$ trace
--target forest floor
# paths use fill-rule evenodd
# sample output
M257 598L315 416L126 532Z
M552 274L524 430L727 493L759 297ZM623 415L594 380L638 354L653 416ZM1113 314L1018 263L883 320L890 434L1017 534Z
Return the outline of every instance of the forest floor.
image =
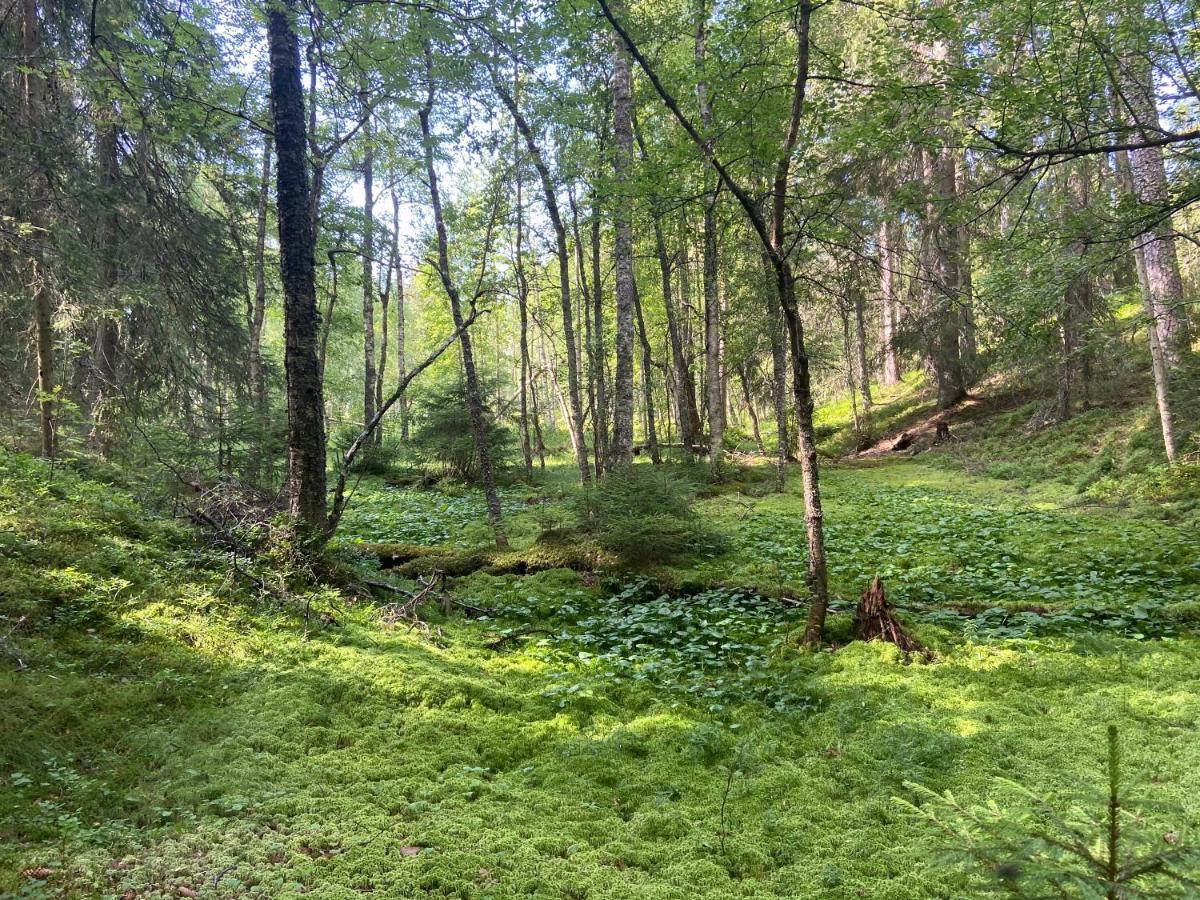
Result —
M831 581L836 599L828 650L802 653L794 644L805 610L776 598L802 595L803 512L797 479L780 496L754 468L697 505L716 538L674 565L654 572L598 575L558 569L525 576L476 573L450 582L452 598L475 609L473 618L429 608L427 629L387 621L386 609L320 588L288 590L285 559L260 561L258 588L172 520L155 517L118 488L19 455L0 455L0 896L219 897L703 898L933 898L1001 896L990 871L943 853L952 842L901 801L949 790L967 807L994 802L1014 820L1029 814L1031 801L1008 782L1100 815L1105 802L1104 737L1108 723L1120 726L1126 803L1152 850L1200 826L1200 534L1189 524L1194 501L1112 505L1076 484L1091 464L1084 448L1058 479L990 477L971 454L1010 438L984 435L938 454L830 464L823 472ZM364 479L345 522L346 541L480 545L483 506L475 491L413 491ZM876 573L928 655L848 641L851 603ZM562 517L573 492L566 466L537 486L505 490L514 543L525 546Z

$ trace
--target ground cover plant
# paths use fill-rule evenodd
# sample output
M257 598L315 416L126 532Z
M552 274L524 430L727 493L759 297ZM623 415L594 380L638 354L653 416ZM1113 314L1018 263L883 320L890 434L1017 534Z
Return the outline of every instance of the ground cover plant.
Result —
M526 576L476 573L451 583L452 596L484 615L426 609L428 631L382 622L376 607L328 591L304 598L323 614L305 621L296 596L286 601L232 572L227 558L108 486L25 457L5 455L3 477L5 646L3 744L6 804L1 825L4 891L27 896L221 896L352 895L504 897L860 897L1000 896L1003 884L897 802L951 789L962 804L988 804L1001 776L1041 794L1104 784L1104 734L1111 721L1127 736L1124 772L1146 833L1187 836L1198 820L1194 730L1200 710L1200 646L1190 634L1197 589L1192 537L1127 513L1120 520L1049 502L1058 493L1014 495L990 480L966 476L952 492L920 461L839 470L830 487L831 544L869 547L871 541L911 541L883 572L911 628L936 655L907 658L891 645L850 643L833 652L796 653L802 610L783 600L804 567L782 550L798 520L799 497L721 493L697 506L710 526L726 532L728 546L635 578L554 570ZM477 492L454 498L365 481L358 487L455 532L460 503L480 503ZM831 641L847 634L850 602L870 566L839 568ZM360 520L381 541L411 537L409 515L376 521ZM1003 572L1034 572L1025 584Z
M1196 0L582 0L493 4L469 0L0 0L0 897L654 900L1061 898L1200 897L1200 69Z

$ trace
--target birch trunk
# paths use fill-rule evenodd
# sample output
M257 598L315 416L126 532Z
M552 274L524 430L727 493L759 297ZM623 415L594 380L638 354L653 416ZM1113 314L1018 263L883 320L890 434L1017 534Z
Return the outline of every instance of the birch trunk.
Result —
M609 451L608 468L613 469L627 467L633 462L633 342L635 295L636 288L633 269L633 237L629 187L633 157L632 106L632 75L630 58L626 47L618 39L614 44L612 84L615 146L613 157L614 173L613 178L617 201L613 209L614 235L614 256L616 291L616 365L613 393L613 429Z

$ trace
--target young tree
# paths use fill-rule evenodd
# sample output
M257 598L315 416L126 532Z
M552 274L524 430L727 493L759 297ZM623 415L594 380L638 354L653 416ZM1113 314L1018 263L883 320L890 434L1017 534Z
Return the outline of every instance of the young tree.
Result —
M811 18L814 7L810 0L801 0L794 22L796 53L787 125L774 172L770 225L763 217L757 203L718 156L711 140L703 137L621 23L606 0L599 0L602 11L627 51L643 71L666 106L742 208L773 270L777 300L787 327L793 371L793 393L798 422L808 550L808 582L813 597L804 637L805 644L817 644L823 635L828 602L827 574L816 442L813 424L814 407L809 363L797 301L786 228L789 176L798 138L809 76Z
M568 247L566 230L559 208L555 187L546 163L527 120L520 110L513 92L509 91L493 70L492 75L493 86L513 119L515 126L523 138L528 153L540 180L547 213L554 231L564 338L567 363L569 411L567 424L573 451L582 481L586 483L591 477L583 425L583 413L580 391L580 370L570 289L570 253Z
M635 291L630 183L633 160L633 98L632 68L628 47L618 38L614 38L612 88L614 133L616 145L613 155L613 182L618 194L612 213L614 228L614 258L616 293L616 365L613 389L613 431L608 456L608 469L618 469L631 465L633 458L633 356Z
M426 36L424 47L425 73L427 82L425 102L418 111L429 191L435 226L437 250L437 270L444 289L450 302L454 323L457 330L473 437L486 499L489 520L498 546L508 546L488 438L482 394L475 362L471 337L466 328L467 319L463 311L461 296L450 263L448 238L434 158L435 141L432 124L436 95L432 43ZM481 267L486 265L488 251L485 246Z

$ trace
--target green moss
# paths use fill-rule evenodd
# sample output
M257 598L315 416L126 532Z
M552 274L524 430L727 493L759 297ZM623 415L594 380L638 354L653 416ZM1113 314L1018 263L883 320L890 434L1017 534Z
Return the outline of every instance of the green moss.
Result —
M611 640L635 632L668 647L676 634L636 598L614 604L621 585L562 568L524 576L477 570L453 583L455 596L504 618L438 620L429 631L382 627L372 608L314 592L313 603L336 614L338 627L302 619L278 598L267 597L117 491L23 459L0 455L0 609L4 656L0 673L0 894L34 890L20 870L42 864L55 871L40 891L47 896L177 896L181 886L215 897L349 896L504 898L934 898L999 896L984 874L943 860L943 839L893 801L913 781L984 804L1002 775L1044 792L1103 786L1103 728L1113 720L1127 737L1128 801L1152 828L1186 834L1200 823L1200 644L1190 635L1138 642L1113 629L1012 640L928 624L918 626L937 651L936 660L906 659L890 646L849 644L833 652L799 653L790 646L787 621L762 619L768 681L801 687L815 702L778 707L751 697L722 704L650 679L615 679L608 663L578 653L584 623L607 610ZM1078 594L1113 612L1156 598L1182 624L1195 621L1197 555L1191 536L1135 513L1064 508L1070 487L1015 494L1011 485L974 477L948 484L944 471L912 462L831 470L825 482L833 580L843 601L854 598L868 574L881 570L896 599L932 608L945 603L1073 605ZM725 495L702 502L699 513L730 540L729 550L676 568L677 584L740 583L768 575L800 592L803 563L799 496L791 493L752 501ZM540 625L550 630L489 650L499 631ZM692 630L741 628L694 606ZM696 663L693 673L716 689L724 671ZM730 648L722 664L734 672L744 657ZM830 633L840 635L849 616L840 612Z

